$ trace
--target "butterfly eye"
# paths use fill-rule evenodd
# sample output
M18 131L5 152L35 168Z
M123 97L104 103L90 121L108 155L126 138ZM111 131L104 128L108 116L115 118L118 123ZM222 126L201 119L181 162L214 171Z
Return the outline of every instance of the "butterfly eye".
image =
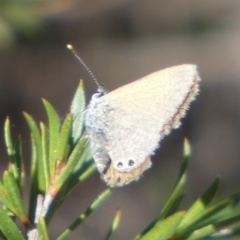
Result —
M128 162L129 167L130 166L133 166L134 164L134 162L131 158Z
M123 163L121 162L119 162L117 166L119 168L123 167Z

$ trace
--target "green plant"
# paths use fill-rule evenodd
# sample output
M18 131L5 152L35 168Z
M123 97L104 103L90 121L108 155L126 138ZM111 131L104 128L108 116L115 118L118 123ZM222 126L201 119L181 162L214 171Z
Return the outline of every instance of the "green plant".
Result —
M39 126L29 114L23 113L30 130L31 146L32 153L31 158L29 208L27 214L23 206L23 201L22 197L25 179L22 155L22 145L20 136L14 145L11 136L9 117L5 123L5 141L10 162L8 169L4 172L2 181L0 181L0 239L8 239L12 240L19 239L49 239L48 225L53 215L75 186L89 177L96 169L95 165L92 160L87 138L84 135L83 117L82 113L85 108L85 100L82 80L81 80L72 102L70 111L61 125L55 110L50 103L45 100L43 102L48 118L48 125L40 122ZM184 240L217 239L240 235L240 210L239 206L240 192L237 193L218 202L212 203L213 199L216 194L220 180L216 178L204 194L187 210L178 210L183 198L183 189L186 182L188 164L191 151L189 143L185 139L183 163L173 191L165 205L154 221L141 233L134 240ZM72 224L59 235L58 240L64 240L111 194L112 189L107 188ZM117 229L120 219L120 210L117 210L115 217L105 239L110 239L113 233ZM25 235L20 231L16 222L17 218L26 229Z

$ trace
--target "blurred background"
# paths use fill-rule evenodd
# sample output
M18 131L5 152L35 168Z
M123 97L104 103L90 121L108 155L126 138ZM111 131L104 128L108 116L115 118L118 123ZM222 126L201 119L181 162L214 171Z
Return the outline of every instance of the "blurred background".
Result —
M187 196L184 207L188 206L207 188L217 175L221 176L222 184L218 196L220 198L240 189L240 46L240 1L234 0L229 1L219 0L183 0L179 1L133 0L73 0L31 1L27 0L9 1L0 0L0 123L2 127L7 115L11 120L14 138L20 133L23 137L23 147L27 150L30 143L28 127L23 118L22 111L30 113L38 121L46 121L46 116L40 98L45 98L54 105L62 119L68 113L71 100L80 79L84 80L88 101L96 87L89 75L65 46L69 43L73 44L84 60L99 80L107 89L112 90L136 79L163 68L185 63L197 64L202 78L200 95L192 105L180 129L174 131L162 141L161 147L153 158L153 166L138 182L122 188L115 189L111 197L79 227L69 239L80 239L88 240L104 238L117 208L122 210L122 218L119 229L114 236L116 240L133 239L158 213L171 192L181 164L183 139L189 137L193 150L189 171L189 178L186 190ZM75 189L55 216L50 226L51 239L55 239L106 187L97 173ZM4 146L2 129L0 134L1 172L8 164ZM29 155L29 151L25 152L26 162Z

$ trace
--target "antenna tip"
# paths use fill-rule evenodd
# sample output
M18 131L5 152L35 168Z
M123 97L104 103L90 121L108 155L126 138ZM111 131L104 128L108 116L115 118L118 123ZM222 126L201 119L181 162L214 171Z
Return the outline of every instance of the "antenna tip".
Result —
M67 48L71 50L73 49L73 46L71 44L67 44Z

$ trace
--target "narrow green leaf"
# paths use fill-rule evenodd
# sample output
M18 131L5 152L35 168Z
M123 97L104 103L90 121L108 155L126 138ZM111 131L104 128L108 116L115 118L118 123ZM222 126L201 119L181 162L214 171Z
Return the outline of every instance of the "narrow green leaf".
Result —
M90 165L84 173L80 176L79 176L78 180L79 178L79 182L83 182L84 181L93 174L96 170L96 164L94 163Z
M1 203L5 206L12 212L14 212L14 208L9 198L8 193L5 188L2 182L0 180L0 199Z
M68 187L69 192L71 191L73 187L81 181L85 180L87 175L85 173L85 177L83 177L83 175L87 170L92 163L92 161L90 163L90 160L92 160L92 156L89 142L86 142L86 144L81 151L82 151L82 153L77 162L71 175L71 178ZM94 171L88 172L88 178L95 170L94 168Z
M35 141L35 139L31 133L31 165L30 180L31 178L30 186L29 205L29 209L28 216L30 220L30 222L34 222L35 216L35 212L37 201L37 197L39 192L38 185L38 174L37 169L38 171L37 160L37 149Z
M14 213L21 221L25 226L29 226L29 221L25 213L21 196L18 186L15 179L14 178L10 172L6 171L5 171L3 175L3 180L4 186L7 192L11 203L14 208Z
M223 229L219 232L213 234L207 239L229 239L229 237L231 237L240 236L240 226L237 226L233 228L229 228Z
M183 160L178 178L177 177L177 181L173 191L167 202L163 208L158 219L162 219L168 216L172 213L172 209L175 208L176 202L178 205L178 199L181 198L182 191L187 179L187 171L191 154L191 147L189 142L186 138L184 141L183 158Z
M73 115L72 135L74 145L78 142L81 137L83 129L83 121L84 115L83 117L83 112L85 109L85 104L86 106L85 99L84 88L82 79L80 81L78 87L71 104L70 111Z
M238 207L239 201L239 193L237 193L232 196L223 200L222 201L218 203L213 205L212 207L216 208L217 207L221 204L227 201L228 201L232 202L225 207L227 208L222 209L215 214L199 224L198 223L198 227L207 226L203 228L202 228L197 231L196 231L190 236L192 240L197 236L207 236L215 233L218 231L224 233L225 231L223 230L227 228L232 231L231 227L230 229L229 227L234 224L236 224L240 222L240 215ZM233 231L234 233L239 234L237 233Z
M198 240L205 239L210 236L213 232L216 232L216 230L214 226L215 225L210 224L212 225L209 225L205 227L198 229L192 233L189 237L186 238L186 240Z
M144 235L139 239L141 240L166 240L170 238L175 232L182 219L184 215L184 212L178 212L170 216L165 219L160 221L150 230Z
M97 164L93 163L89 165L88 166L77 179L71 177L70 181L69 182L66 186L64 190L62 195L61 200L65 198L72 190L75 186L81 182L82 182L89 178L96 170L96 165ZM54 202L57 202L59 198L59 196L58 195ZM55 208L59 207L61 205L54 204ZM61 204L61 201L60 202ZM53 210L53 207L52 208Z
M230 225L237 223L239 223L240 219L240 214L231 218L226 219L223 221L215 222L214 224L210 224L193 232L187 240L194 240L206 238L212 236L210 235L217 236L223 234L224 237L235 236L230 234L240 234L240 228L239 226L237 231L232 230L234 229L229 227L232 226Z
M237 218L238 219L237 215L238 216L240 214L238 208L237 210L238 205L236 205L235 198L238 196L234 195L232 197L228 198L216 203L210 207L209 207L205 210L203 214L199 215L199 218L202 218L202 219L200 223L198 223L196 227L199 228L201 228L210 224L224 223L225 223L224 226L225 227L229 226L226 223L230 224L230 222ZM207 215L209 211L213 211L213 214L212 214L207 217L203 218L202 217ZM214 212L214 209L216 209L218 210ZM223 206L226 205L226 207L220 207Z
M39 232L39 236L38 240L47 240L51 239L49 237L48 231L45 220L43 217L40 217L37 225Z
M77 179L74 175L74 177L71 177L71 179L68 185L68 191L65 193L67 194L79 183L84 181L90 177L96 170L96 164L94 163L90 164L89 164L87 168L79 174L77 174Z
M57 189L60 189L71 175L71 174L80 158L81 158L81 156L84 152L84 147L85 147L88 140L86 138L82 138L77 144L70 156L68 160L67 164L63 170L61 174L54 185Z
M42 152L42 161L38 164L42 164L41 170L42 168L43 170L46 181L46 185L45 189L48 189L50 185L50 173L49 158L49 137L48 130L45 124L41 122L40 123L41 134Z
M115 215L115 216L110 229L109 230L105 240L110 240L113 233L115 232L119 225L121 216L121 212L118 208Z
M55 170L57 158L57 151L59 136L60 124L59 117L57 113L53 107L49 102L44 99L42 99L44 106L48 116L49 128L50 148L49 152L50 170L50 175L53 179L55 175Z
M207 207L214 197L216 193L219 186L219 178L216 178L209 188L207 190L189 209L186 213L179 227L180 228L185 228L195 220L198 216L204 212Z
M15 153L16 165L18 170L20 186L21 190L23 189L24 185L24 169L23 165L22 148L22 141L20 136L19 136L16 143L15 149Z
M20 231L16 225L13 221L3 209L4 208L0 207L0 229L1 231L5 236L8 240L25 240L25 239Z
M34 188L34 192L44 194L46 189L46 182L42 161L43 157L42 150L42 142L39 129L37 125L32 116L24 112L24 116L27 122L31 132L32 141L31 139L32 149L32 157L31 161L32 165L35 169L31 169L31 174L35 174L34 179L37 175L38 183L38 184L33 186ZM36 195L35 197L33 196L36 200Z
M105 201L107 197L109 197L112 191L112 189L106 189L92 204L88 207L84 213L79 216L68 228L68 229L63 232L57 239L58 240L62 240L67 238L82 222L95 210Z
M69 151L69 139L71 131L72 123L72 114L68 114L65 119L61 129L58 145L57 152L57 159L58 161L62 161L66 162L67 152L68 149Z
M92 155L91 148L88 140L86 143L86 144L83 149L83 152L80 159L78 160L73 172L73 174L75 174L79 176L81 173L82 169L86 166L84 165L87 164L94 162L92 160ZM78 174L79 172L80 174Z
M216 223L215 224L216 228L219 230L223 228L225 228L229 226L237 223L239 224L240 222L240 214L237 214L237 215L230 217L223 219L225 220L219 221Z
M190 143L187 138L184 138L183 151L183 160L180 171L177 182L176 186L180 180L181 180L183 175L186 175L189 164L190 156L191 158L192 151Z
M46 218L47 223L61 203L63 199L68 193L70 191L68 187L68 184L71 178L72 174L77 162L81 157L84 151L83 150L87 142L87 138L82 138L77 144L71 154L64 168L63 168L61 173L56 180L52 186L48 194L52 196L54 198L54 202L52 203L51 207L48 212Z
M8 155L11 163L10 169L13 173L14 178L16 179L19 185L20 185L20 175L17 166L15 156L15 150L13 146L12 138L11 138L10 121L8 117L7 118L5 122L4 128L5 138L5 142L7 150Z
M176 232L177 239L185 239L190 236L193 232L199 228L199 224L202 226L200 227L205 227L206 225L201 224L201 222L218 212L227 207L231 202L232 201L228 199L223 201L222 201L217 204L214 205L205 210L205 211L194 219L192 219L192 222L185 226L178 229L177 234ZM207 224L206 222L205 224Z

